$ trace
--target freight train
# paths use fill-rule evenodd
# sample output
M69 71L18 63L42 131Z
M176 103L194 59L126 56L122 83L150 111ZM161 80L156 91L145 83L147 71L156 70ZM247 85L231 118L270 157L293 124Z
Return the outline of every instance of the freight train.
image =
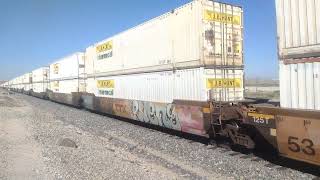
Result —
M266 142L278 151L280 155L320 166L320 112L315 110L305 110L287 109L261 105L256 101L244 99L243 22L243 11L241 7L205 0L195 0L183 6L107 39L90 46L83 52L78 52L55 61L47 67L43 67L7 82L3 86L11 90L73 106L159 126L166 128L209 138L226 137L234 144L242 146L253 150L259 142Z

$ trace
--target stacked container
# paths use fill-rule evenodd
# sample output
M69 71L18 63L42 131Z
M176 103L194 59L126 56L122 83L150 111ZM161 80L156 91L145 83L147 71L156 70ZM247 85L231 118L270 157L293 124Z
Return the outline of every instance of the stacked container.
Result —
M37 69L33 71L32 72L32 86L33 92L39 93L46 92L47 88L48 90L49 71L49 67L42 67Z
M82 76L84 73L84 66L85 68L84 59L84 53L79 52L63 58L55 62L49 66L49 85L48 98L52 100L57 102L76 106L80 106L81 100L80 102L81 96L80 92L85 92L85 80Z
M18 76L20 77L15 78L12 83L13 90L14 89L15 89L19 91L19 92L23 92L22 91L24 87L22 83L23 82L22 79L23 81L23 76Z
M196 0L192 2L112 37L98 43L86 49L87 92L92 93L99 97L104 97L170 103L175 99L202 101L212 100L231 101L243 100L243 53L242 46L243 26L242 8L230 5L204 0Z
M9 86L9 82L5 82L3 85L4 88L8 88Z
M83 88L84 84L80 84L79 76L80 72L83 66L84 69L84 57L83 53L79 52L63 58L51 64L50 67L49 75L50 87L49 89L55 93L61 93L70 94L73 92L79 92L83 90Z
M1 84L0 87L5 88L9 87L8 86L8 82L5 82Z
M320 10L320 1L316 0L276 0L278 31L278 37L280 73L280 88L281 106L287 108L312 109L320 110Z
M21 88L25 91L24 92L28 93L32 88L32 73L27 73L22 76L21 77L21 84L23 87Z

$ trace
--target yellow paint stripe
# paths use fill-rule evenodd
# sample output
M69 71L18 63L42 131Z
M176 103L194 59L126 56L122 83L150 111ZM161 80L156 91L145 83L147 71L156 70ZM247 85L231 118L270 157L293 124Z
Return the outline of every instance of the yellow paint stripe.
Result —
M259 118L267 119L267 120L276 118L272 115L265 114L253 113L248 113L248 116Z
M211 113L210 108L203 108L203 113L210 113L210 111Z

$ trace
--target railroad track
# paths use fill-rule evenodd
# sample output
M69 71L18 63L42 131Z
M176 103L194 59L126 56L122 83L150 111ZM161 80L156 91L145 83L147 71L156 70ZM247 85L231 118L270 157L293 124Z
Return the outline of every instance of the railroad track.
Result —
M246 177L246 173L254 169L258 172L249 176L252 178L268 178L268 175L276 179L288 179L292 178L297 179L316 179L320 168L311 166L300 162L290 160L285 158L281 158L276 155L269 152L250 151L241 149L236 149L232 148L222 140L214 143L205 138L157 127L122 118L115 119L102 115L96 114L55 103L24 95L14 95L24 100L33 107L40 117L46 117L50 115L49 119L44 121L43 123L59 122L63 125L59 131L64 131L65 127L78 129L83 134L89 134L99 139L101 138L113 147L101 148L112 153L112 152L122 148L129 153L166 168L171 168L183 177L187 177L197 179L202 177L206 177L211 173L214 175L223 174L232 177ZM201 167L205 172L198 170L194 171L194 166ZM139 163L137 160L130 163ZM41 134L37 137L41 140ZM34 108L41 107L41 109Z

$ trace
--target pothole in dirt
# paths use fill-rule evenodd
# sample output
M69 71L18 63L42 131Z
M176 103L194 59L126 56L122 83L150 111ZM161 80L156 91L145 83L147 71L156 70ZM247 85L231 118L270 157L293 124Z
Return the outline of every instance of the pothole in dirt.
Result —
M57 141L59 142L57 144L60 146L72 148L78 148L77 144L76 143L76 142L71 139L67 138L63 138Z

